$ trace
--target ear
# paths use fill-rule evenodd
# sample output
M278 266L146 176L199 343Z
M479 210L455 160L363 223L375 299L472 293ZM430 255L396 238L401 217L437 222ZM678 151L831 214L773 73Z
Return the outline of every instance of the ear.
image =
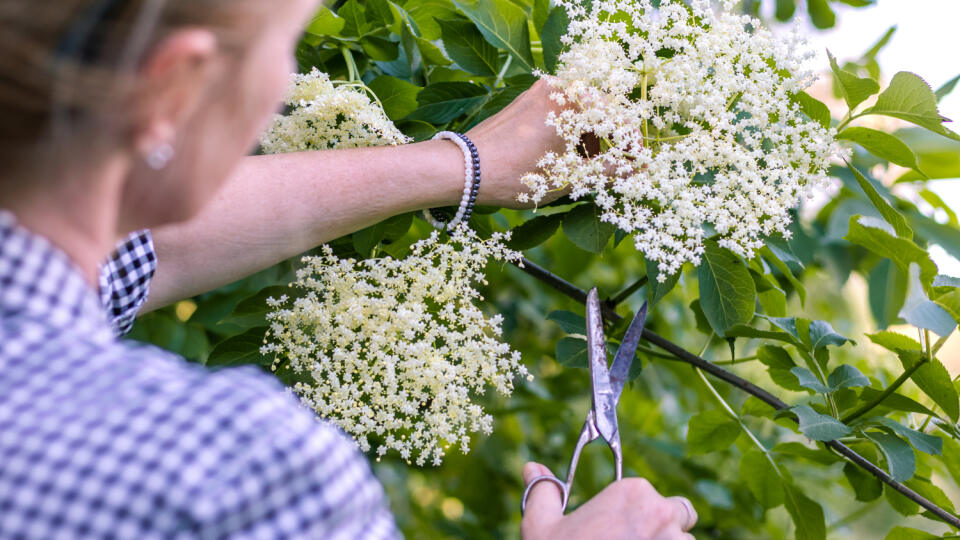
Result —
M133 96L134 115L131 124L131 140L137 153L144 155L160 144L172 144L178 129L194 112L217 75L217 68L222 62L219 52L216 38L211 31L203 29L185 29L171 34L155 46L140 67Z

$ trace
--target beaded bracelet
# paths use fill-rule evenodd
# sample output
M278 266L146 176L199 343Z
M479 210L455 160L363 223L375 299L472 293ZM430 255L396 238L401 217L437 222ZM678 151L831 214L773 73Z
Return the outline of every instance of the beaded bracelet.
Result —
M451 230L462 222L468 222L472 213L476 200L481 177L479 155L475 145L468 137L462 134L449 131L443 131L436 134L433 139L444 139L453 141L463 151L465 169L463 194L457 211L453 218L446 222L438 220L433 216L431 208L423 211L424 219L433 226L439 229Z

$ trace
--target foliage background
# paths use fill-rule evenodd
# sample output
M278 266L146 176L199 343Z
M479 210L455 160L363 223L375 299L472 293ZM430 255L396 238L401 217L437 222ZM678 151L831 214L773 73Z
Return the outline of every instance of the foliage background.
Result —
M763 496L763 478L771 476L750 441L688 365L641 352L642 372L626 388L619 406L626 474L648 477L663 494L687 494L700 512L697 538L883 538L894 526L907 526L943 534L950 529L942 523L919 515L916 507L801 434L789 419L775 420L740 391L715 383L720 393L790 475L796 488L823 509L825 530L797 528L784 505ZM347 78L351 62L400 128L418 140L428 138L438 129L465 130L503 107L533 82L533 67L552 68L558 51L563 19L545 0L350 0L321 10L307 29L297 53L301 71L315 66L337 78ZM417 469L390 454L373 467L389 493L400 526L409 538L494 538L518 536L521 465L535 459L563 474L590 401L589 380L578 345L576 315L583 307L514 267L490 267L486 309L504 314L505 339L522 353L536 380L519 384L513 397L483 396L496 421L493 436L476 438L469 455L449 454L441 467ZM785 271L762 264L749 272L761 292L757 310L767 314L829 321L836 332L857 342L830 348L829 369L847 363L868 376L875 393L904 372L897 354L872 344L863 334L892 326L908 336L917 334L897 316L906 295L907 275L885 257L846 241L851 215L883 216L848 169L836 168L837 188L802 213ZM241 281L140 317L130 338L152 342L195 361L219 367L248 363L270 365L257 351L263 335L264 300L291 281L295 258ZM595 221L591 206L563 201L535 213L481 209L472 224L479 232L517 228L517 245L529 259L583 288L597 284L603 297L610 297L652 272L631 242ZM925 250L932 242L960 258L960 225L951 207L926 188L928 182L960 176L960 143L900 121L864 124L889 131L908 144L928 179L857 148L852 160L870 184L890 200L916 234L912 241ZM796 378L755 359L759 347L780 342L741 338L736 341L737 364L730 365L731 349L690 307L701 293L697 269L688 267L673 288L654 305L649 325L654 331L770 390L791 404L808 402L824 413L822 398L797 385ZM917 401L898 408L930 408L938 420L923 427L944 439L942 455L934 456L908 448L887 455L857 432L844 437L855 449L888 471L908 452L915 456L916 470L908 484L950 511L960 488L960 445L952 438L957 428L941 405L909 380L897 393ZM339 254L363 257L378 252L399 256L430 227L408 214L331 243ZM744 11L772 13L782 21L805 13L819 29L834 25L833 4L868 5L868 0L743 1ZM578 470L572 506L600 490L614 475L606 449L589 446ZM864 44L867 53L842 66L858 76L887 81L875 60L879 48ZM848 388L833 395L847 411L867 402L866 390ZM878 410L907 426L918 427L928 415L891 408ZM618 312L626 316L654 291L646 284L620 305ZM835 96L819 96L832 105L835 126L845 111L835 82ZM797 521L818 521L816 510L808 506ZM904 531L896 529L891 538L924 538ZM688 437L688 429L702 434L707 422L706 441ZM766 330L770 325L757 316L751 325ZM696 414L702 428L687 428ZM797 290L803 287L808 298L802 304Z

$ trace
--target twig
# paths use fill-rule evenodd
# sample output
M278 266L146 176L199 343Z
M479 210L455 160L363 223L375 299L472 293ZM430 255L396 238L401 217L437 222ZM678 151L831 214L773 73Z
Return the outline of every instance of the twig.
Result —
M634 293L648 283L648 277L644 276L635 282L615 296L607 300L615 306L620 304L628 298Z
M746 380L686 350L645 327L642 337L650 343L672 354L676 359L692 365L757 398L778 410L789 408L789 405L769 392ZM825 445L877 478L907 498L919 505L955 528L960 529L960 519L896 480L884 471L839 441L833 440L824 442ZM571 283L528 260L523 258L524 271L549 285L556 290L581 303L585 303L587 293ZM620 320L621 316L602 306L603 316L611 321Z

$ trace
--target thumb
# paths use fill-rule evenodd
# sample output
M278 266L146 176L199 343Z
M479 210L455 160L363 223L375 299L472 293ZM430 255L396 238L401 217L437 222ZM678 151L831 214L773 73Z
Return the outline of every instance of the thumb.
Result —
M525 536L536 536L538 532L545 530L562 517L563 492L559 483L543 480L538 482L531 489L527 497L523 520L523 530ZM540 476L553 476L546 466L529 461L524 467L522 472L525 485L529 486L534 479Z

